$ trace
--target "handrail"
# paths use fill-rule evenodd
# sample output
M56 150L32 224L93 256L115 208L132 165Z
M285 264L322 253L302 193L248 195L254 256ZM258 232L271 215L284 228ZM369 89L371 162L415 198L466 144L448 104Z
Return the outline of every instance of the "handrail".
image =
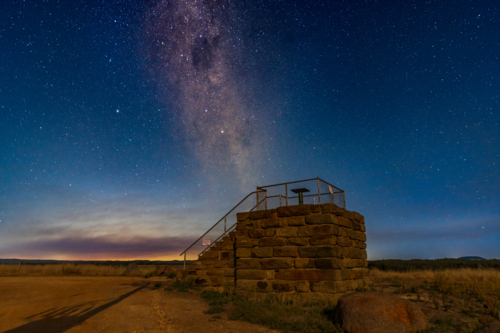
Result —
M201 236L183 252L180 255L180 256L184 254L193 246L200 240L209 232L216 226L225 218L235 209L252 194L256 193L255 191L250 193L236 205L226 214L217 222L208 230Z
M236 222L222 234L212 243L197 255L199 256L205 252L218 242L218 241L226 235L236 226L238 222ZM250 212L257 207L265 200L269 197L266 197L263 199L252 208L249 210ZM248 196L246 198L239 202L237 206L243 202ZM231 211L225 215L227 216ZM251 194L252 194L256 192L252 192ZM235 206L233 209L233 211L235 207L236 208Z

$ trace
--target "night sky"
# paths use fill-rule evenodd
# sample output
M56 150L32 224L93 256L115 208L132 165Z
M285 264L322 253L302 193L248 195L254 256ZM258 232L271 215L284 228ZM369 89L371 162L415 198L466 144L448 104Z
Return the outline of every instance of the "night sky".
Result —
M346 207L366 216L368 259L454 258L462 256L500 257L500 4L495 0L389 1L170 0L73 1L3 1L0 25L0 258L79 259L180 259L179 254L256 186L319 177L346 191Z

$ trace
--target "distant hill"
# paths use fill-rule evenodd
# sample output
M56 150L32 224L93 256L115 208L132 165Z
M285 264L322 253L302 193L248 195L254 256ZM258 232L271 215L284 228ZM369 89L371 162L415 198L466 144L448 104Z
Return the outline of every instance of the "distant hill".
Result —
M487 259L477 256L467 256L465 257L461 257L457 259L468 260L487 260Z
M480 258L480 260L473 260L461 258L455 259L446 258L442 259L423 260L423 259L402 260L396 259L368 261L368 268L376 268L385 271L397 271L401 272L419 270L437 270L450 269L471 268L475 269L482 268L489 268L500 269L500 260L496 259L491 259L487 260L480 257L466 257L469 258Z
M38 264L42 265L51 264L86 264L103 265L122 266L126 266L131 263L134 263L138 265L183 265L184 261L179 260L163 261L137 260L122 261L118 260L106 260L108 261L91 260L87 261L83 260L60 260L38 259L0 259L0 264ZM186 265L191 264L191 261L186 260Z

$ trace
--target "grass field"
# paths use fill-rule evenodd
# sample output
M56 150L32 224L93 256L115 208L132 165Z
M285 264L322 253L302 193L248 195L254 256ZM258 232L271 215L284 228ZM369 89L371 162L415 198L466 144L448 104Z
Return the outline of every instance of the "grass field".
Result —
M369 274L372 284L360 292L384 291L412 301L419 306L429 319L430 327L426 332L470 332L491 322L500 320L500 270L491 268L474 268L409 270L405 268L400 271L384 270L371 268ZM210 321L217 321L223 316L229 319L246 321L289 332L297 331L308 332L342 332L333 321L333 307L319 306L308 306L301 304L295 304L286 299L271 295L264 301L252 301L243 297L235 297L229 292L223 295L205 293L200 295L207 300L211 308L204 313L210 316ZM0 265L0 277L75 276L121 276L124 272L127 266L90 265L86 264L48 264L46 265ZM185 283L175 283L169 287L165 288L166 292L176 291L190 291L198 293ZM137 275L146 278L156 276L155 266L140 266L141 273ZM174 277L166 276L172 283Z
M123 274L126 268L127 267L121 266L93 265L85 264L80 265L72 264L57 264L35 265L10 265L2 264L0 267L0 277L5 277L24 276L28 277L43 276L119 276ZM138 274L140 277L142 274Z

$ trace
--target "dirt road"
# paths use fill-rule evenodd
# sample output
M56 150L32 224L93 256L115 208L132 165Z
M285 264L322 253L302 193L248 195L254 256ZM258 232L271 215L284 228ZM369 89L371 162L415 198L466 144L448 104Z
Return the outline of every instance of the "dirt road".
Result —
M159 278L153 279L122 277L0 277L0 332L18 333L25 332L48 332L52 333L71 332L184 332L215 332L219 333L232 332L276 332L267 328L239 321L229 321L225 313L221 313L221 319L214 319L212 315L202 314L210 306L196 294L164 291L164 287L154 288L155 281L166 284L167 280Z

